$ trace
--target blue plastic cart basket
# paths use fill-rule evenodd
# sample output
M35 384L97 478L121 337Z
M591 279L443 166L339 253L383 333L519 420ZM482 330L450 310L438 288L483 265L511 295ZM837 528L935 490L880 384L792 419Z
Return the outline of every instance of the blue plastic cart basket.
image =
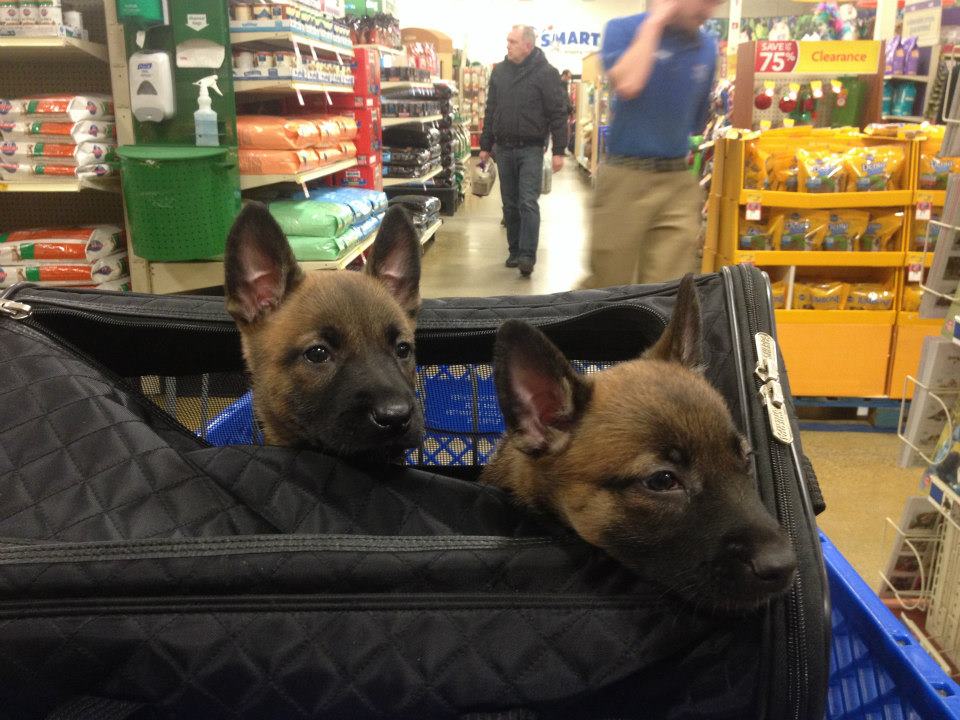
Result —
M826 720L960 720L960 686L953 682L925 651L826 537L820 534L830 587L832 610L832 643ZM428 398L426 417L429 430L425 445L433 447L426 465L470 465L467 457L473 449L484 462L503 427L491 377L485 372L464 366L432 367L425 383ZM254 421L251 393L247 393L208 424L204 437L213 445L263 443ZM472 437L466 433L476 427Z

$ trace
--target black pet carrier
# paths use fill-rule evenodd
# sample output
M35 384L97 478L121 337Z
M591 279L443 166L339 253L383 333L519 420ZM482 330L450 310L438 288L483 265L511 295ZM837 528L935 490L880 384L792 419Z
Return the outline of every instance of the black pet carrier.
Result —
M767 283L758 271L735 268L699 279L709 379L720 389L755 450L755 471L762 500L791 535L801 567L791 592L752 613L725 616L687 605L651 582L638 578L549 518L521 511L502 492L474 482L502 430L489 363L495 330L505 318L522 318L540 327L586 373L637 355L661 334L675 300L676 284L541 296L426 300L418 329L419 389L429 430L422 446L408 454L408 467L352 464L313 452L258 446L254 430L234 436L247 387L235 327L217 298L128 295L19 287L7 292L0 307L0 592L0 718L368 719L619 718L821 720L827 681L829 634L825 581L813 515L822 502L798 441L787 380L771 343L761 333L775 337ZM232 438L250 444L215 446Z

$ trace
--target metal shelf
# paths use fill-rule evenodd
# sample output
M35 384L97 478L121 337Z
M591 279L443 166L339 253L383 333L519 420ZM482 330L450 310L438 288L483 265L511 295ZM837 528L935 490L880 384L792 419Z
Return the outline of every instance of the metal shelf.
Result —
M422 124L439 121L443 119L443 115L438 114L429 116L405 118L393 118L383 117L381 125L383 127L389 127L401 125L418 123Z
M276 47L288 47L294 44L311 47L316 50L345 57L354 57L353 48L336 45L289 31L234 31L230 33L231 45L250 43L265 44Z
M318 270L344 270L372 245L376 238L378 231L374 231L358 244L349 249L345 255L334 261L301 262L300 265L305 271Z
M381 83L381 91L416 89L434 89L434 83L430 82L400 81L387 81Z
M908 116L888 115L884 115L882 119L887 120L914 123L919 123L924 122L925 118L921 116Z
M372 44L360 44L353 47L357 49L361 48L366 49L374 49L383 54L399 56L405 54L405 49L392 48L380 45Z
M740 192L739 201L741 205L749 203L754 197L758 197L763 206L768 207L823 209L872 207L894 207L912 205L914 200L912 191L839 192L835 193L817 193L749 190L745 189Z
M313 170L291 175L240 175L240 185L243 190L281 183L290 183L303 184L312 180L328 176L337 172L357 166L357 158L351 159L328 165Z
M92 58L108 63L108 53L106 45L63 36L54 36L50 37L0 37L0 61L27 62L60 62L74 60L88 60Z
M236 93L267 95L285 94L289 92L314 93L343 93L352 94L354 90L353 86L326 84L304 80L282 79L274 79L260 80L250 79L248 80L235 80L234 89Z
M900 74L894 75L885 75L883 80L912 81L924 83L929 82L929 76L908 75Z
M422 184L440 174L444 168L439 167L425 175L417 178L384 178L383 183L383 187L389 187L405 185L415 185Z
M434 224L429 227L423 234L420 239L420 244L423 245L430 241L441 227L443 223L442 224L442 220L437 220Z
M827 251L736 251L734 263L752 263L762 267L767 266L843 267L900 267L904 265L904 252Z
M117 192L121 191L118 176L110 180L81 180L73 178L52 178L36 181L14 182L0 182L0 193L74 193L86 190Z

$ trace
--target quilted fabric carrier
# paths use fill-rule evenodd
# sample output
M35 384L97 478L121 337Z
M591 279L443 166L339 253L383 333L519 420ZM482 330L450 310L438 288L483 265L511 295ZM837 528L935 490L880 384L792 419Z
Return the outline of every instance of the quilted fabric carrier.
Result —
M788 445L774 439L767 412L758 399L756 333L773 331L767 284L759 272L738 268L699 279L709 374L754 445L760 496L789 532L800 559L800 573L791 593L750 615L718 616L681 604L657 585L636 577L550 519L521 512L502 492L473 482L501 430L488 368L495 329L508 316L538 324L586 372L635 356L660 335L672 308L677 285L621 288L538 297L450 299L425 302L418 330L419 389L429 428L423 447L409 454L409 467L359 466L314 452L250 445L213 446L204 438L211 421L247 391L237 333L219 299L143 296L17 287L0 303L0 515L0 718L473 718L800 718L822 719L829 641L823 569L812 516L822 502L797 440ZM786 377L780 372L790 423L795 428Z

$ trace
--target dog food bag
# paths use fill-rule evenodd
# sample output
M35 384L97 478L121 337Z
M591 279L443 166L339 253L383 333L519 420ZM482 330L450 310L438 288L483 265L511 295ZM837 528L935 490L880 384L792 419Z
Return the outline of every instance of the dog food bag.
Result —
M43 140L53 142L78 144L86 142L116 142L116 128L113 122L96 120L73 123L42 120L43 121L10 121L0 120L0 136L5 141L17 141L38 142Z
M827 229L829 214L824 211L796 211L781 215L779 222L779 240L776 248L783 251L807 251L819 249L821 245L823 236ZM771 226L776 221L771 217Z
M258 115L239 115L237 119L238 142L240 149L279 150L293 150L309 148L318 145L320 141L320 135L315 124L308 120Z
M341 234L350 226L354 219L352 210L343 204L326 202L311 199L298 201L290 200L271 203L269 208L272 215L285 234L321 238L334 238Z
M810 150L801 147L797 152L797 159L799 171L799 189L804 192L815 193L824 193L843 192L846 188L846 177L844 171L844 155L826 150Z
M0 163L0 177L6 182L20 182L41 181L47 178L67 178L90 179L106 177L117 174L118 170L118 164L102 163L80 167L53 163L36 163L24 162L22 163Z
M905 285L903 291L902 310L905 312L919 312L920 307L923 296L923 292L919 285Z
M784 281L777 281L772 283L771 284L771 288L773 307L776 309L786 309L787 283Z
M869 215L866 211L852 210L839 210L830 212L825 231L822 237L820 249L826 251L852 251L856 248L856 244L867 228L869 221Z
M11 119L15 117L19 118L19 116L23 114L23 107L24 101L21 99L16 99L0 98L0 120L5 119Z
M875 215L871 218L859 240L857 249L861 251L892 251L896 250L893 243L894 237L901 228L903 219L902 213L890 213Z
M352 141L343 141L338 144L338 148L346 159L356 158L358 154L358 150L355 143Z
M851 285L847 299L845 309L850 310L875 310L880 311L893 309L893 303L894 295L889 289L879 284L861 283Z
M0 264L14 264L26 261L44 261L51 260L84 261L91 262L124 250L123 233L119 227L110 225L68 227L66 228L46 228L0 233Z
M355 140L359 132L359 126L356 118L345 116L336 116L329 119L336 122L340 129L339 137L341 141Z
M948 178L951 173L960 172L960 158L942 158L922 153L920 157L919 174L919 188L925 190L946 190Z
M104 162L119 162L115 143L84 142L79 144L39 142L23 142L5 141L0 143L0 159L16 162L32 161L41 159L45 164L58 164L82 166Z
M904 149L896 144L886 146L860 147L849 149L844 157L849 177L848 190L859 192L893 190L899 188L902 169L905 159Z
M112 120L114 116L114 106L112 98L107 95L71 95L67 94L31 97L22 99L17 108L22 119L31 119L48 121L65 121L73 123L92 120ZM12 110L7 114L12 118L16 111Z
M120 253L97 260L92 263L34 262L18 265L9 264L0 266L0 288L9 287L19 282L28 282L50 286L68 286L99 285L100 283L118 279L129 275L129 267L126 253Z
M241 148L238 152L239 158L239 167L241 174L258 175L291 175L315 169L319 166L319 161L316 153L307 149L295 150L275 150L245 149Z
M335 238L323 238L300 236L289 236L288 240L295 257L299 261L303 262L316 261L333 261L338 259L344 250ZM353 233L358 237L360 233Z

